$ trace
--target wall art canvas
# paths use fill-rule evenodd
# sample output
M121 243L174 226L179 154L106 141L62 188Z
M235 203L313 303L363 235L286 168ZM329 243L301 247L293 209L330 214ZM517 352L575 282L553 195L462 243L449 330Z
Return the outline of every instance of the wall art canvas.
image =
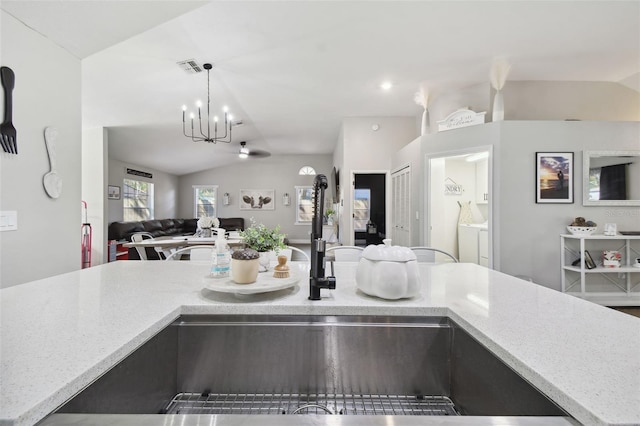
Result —
M536 203L574 203L573 184L573 152L536 152Z
M120 198L121 190L120 186L116 186L110 185L108 187L108 199L113 200L119 200Z
M271 189L241 189L239 198L240 200L240 210L275 210L275 190Z

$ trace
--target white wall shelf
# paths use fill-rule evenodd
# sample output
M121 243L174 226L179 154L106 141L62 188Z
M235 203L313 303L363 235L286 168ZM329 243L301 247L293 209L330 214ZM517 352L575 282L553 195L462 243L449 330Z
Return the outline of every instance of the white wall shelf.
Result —
M561 288L563 292L597 303L608 306L640 306L640 268L633 266L636 258L640 257L640 235L623 235L609 236L598 234L586 236L563 234L561 238ZM603 248L620 251L623 257L621 266L614 268L601 266L600 255ZM589 252L597 266L592 269L588 269L585 264L584 255L585 250ZM595 286L590 286L587 277L593 277L598 276L605 278ZM580 259L580 264L576 266L571 265L576 259Z

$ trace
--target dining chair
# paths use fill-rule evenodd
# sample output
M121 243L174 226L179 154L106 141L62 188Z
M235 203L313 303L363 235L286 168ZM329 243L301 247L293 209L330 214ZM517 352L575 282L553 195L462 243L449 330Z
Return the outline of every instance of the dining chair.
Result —
M436 254L440 253L448 257L450 261L457 263L459 262L457 258L451 254L445 251L436 248L428 247L409 247L416 255L418 262L427 263L444 263L442 262L436 262Z
M292 246L285 246L285 248L279 249L277 253L274 251L271 252L270 260L277 261L277 255L285 255L290 262L292 259L293 252L300 253L304 258L307 263L310 263L310 258L308 254L302 250L296 247Z
M286 249L291 251L294 252L300 253L304 258L307 263L310 263L310 256L304 251L296 247L292 246L287 246Z
M148 239L153 239L155 238L151 233L147 232L139 232L131 235L131 242L141 242ZM153 247L157 255L160 260L166 259L171 253L171 251L164 250L159 247ZM135 247L141 260L149 260L147 248L152 249L149 247Z
M140 233L135 233L131 235L131 242L141 242L146 239L152 239L154 238L152 234L145 232L138 232ZM146 250L146 247L135 247L135 248L140 258L140 260L149 261Z
M213 251L216 247L212 245L199 245L197 246L184 247L175 251L169 255L165 260L168 261L181 260L182 255L189 253L189 261L211 261Z
M331 253L332 251L336 262L345 261L358 262L360 259L364 248L357 246L334 246L326 249L326 253Z

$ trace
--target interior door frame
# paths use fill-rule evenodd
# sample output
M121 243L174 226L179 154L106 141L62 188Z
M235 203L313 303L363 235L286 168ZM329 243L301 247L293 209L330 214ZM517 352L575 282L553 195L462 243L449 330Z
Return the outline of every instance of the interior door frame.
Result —
M351 170L350 179L350 201L348 205L348 216L350 223L350 231L346 245L355 245L354 217L353 216L353 206L355 198L355 174L385 174L385 228L387 235L391 225L390 219L391 215L391 204L392 200L390 196L390 170Z
M487 182L489 195L488 208L488 238L489 268L493 270L494 262L494 254L493 250L494 244L494 224L496 220L494 213L495 194L493 186L493 166L494 160L493 145L480 145L478 146L458 149L445 151L434 152L425 154L424 173L424 178L423 182L425 193L423 211L423 215L426 219L424 225L424 233L423 237L426 246L431 246L431 216L430 212L431 198L431 159L445 158L489 151L487 168L488 170Z
M415 205L411 200L414 192L413 174L411 162L406 162L395 168L390 170L391 193L391 200L392 222L391 220L392 227L394 222L393 203L394 199L393 197L395 189L393 186L393 175L407 169L409 170L409 196L408 207L409 211L408 215L409 235L409 241L414 242L413 234L414 230L413 221L414 214L413 213L414 208L419 208L420 203L418 201ZM395 231L395 227L391 229L395 232L391 235L392 240L396 238Z

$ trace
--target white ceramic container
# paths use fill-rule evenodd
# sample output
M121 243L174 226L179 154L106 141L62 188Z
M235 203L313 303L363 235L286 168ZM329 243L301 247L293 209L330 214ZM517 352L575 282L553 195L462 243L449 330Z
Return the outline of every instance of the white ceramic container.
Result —
M382 245L371 245L365 248L358 266L356 276L357 288L369 295L392 300L414 297L419 293L419 278L418 265L415 254L408 247L392 246L390 239L385 239Z

